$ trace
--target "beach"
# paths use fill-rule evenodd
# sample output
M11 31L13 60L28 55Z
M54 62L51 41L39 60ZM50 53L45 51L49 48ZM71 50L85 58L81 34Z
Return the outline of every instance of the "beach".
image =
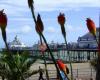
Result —
M87 63L72 63L73 71L73 73L74 79L79 78L76 80L80 79L85 80L90 80L90 78L94 78L92 79L95 80L95 74L96 74L95 70L91 67L89 62L85 62ZM49 74L49 76L51 79L49 80L55 80L57 79L53 79L56 78L56 74L57 76L56 71L54 64L48 64L47 66ZM32 65L31 70L38 70L39 69L39 65L43 70L45 66L43 65L45 64L43 64L36 63ZM38 80L39 74L35 74L37 75L34 75L27 79L28 80ZM65 64L68 66L68 67L70 71L70 65L69 64ZM68 74L69 79L70 78L70 74ZM45 71L44 73L44 79L45 77Z

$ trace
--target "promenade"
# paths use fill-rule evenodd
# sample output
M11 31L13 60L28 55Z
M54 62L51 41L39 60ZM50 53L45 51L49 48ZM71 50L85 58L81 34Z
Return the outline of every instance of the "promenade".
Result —
M73 71L74 79L79 78L77 80L81 79L82 80L90 80L91 76L93 79L94 80L95 80L95 75L96 73L94 69L92 68L91 67L89 63L88 62L86 63L74 63L72 64L73 68ZM57 80L55 79L56 77L56 70L54 65L52 64L48 64L47 68L48 67L49 76L51 79L49 80ZM40 65L42 69L43 67L44 69L44 65L42 64L37 63L33 64L34 65L30 68L33 70L35 70L39 68ZM34 75L31 77L26 80L38 80L39 74L35 74L37 75ZM71 68L69 66L69 64L67 64L68 68ZM44 74L44 79L45 77L45 72ZM70 73L68 76L70 77ZM69 69L69 70L70 70L71 69Z

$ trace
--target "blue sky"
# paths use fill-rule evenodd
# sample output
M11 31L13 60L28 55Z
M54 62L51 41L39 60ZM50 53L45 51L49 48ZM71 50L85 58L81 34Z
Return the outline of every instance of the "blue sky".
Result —
M41 16L45 27L44 32L43 32L48 42L51 42L53 40L54 42L58 42L60 43L64 42L63 37L62 38L60 27L57 21L57 16L58 16L60 12L64 13L66 18L66 22L65 26L67 35L67 41L70 42L76 42L78 37L83 35L88 32L86 25L86 21L85 21L87 17L93 19L97 27L99 26L99 22L100 4L100 0L73 0L53 0L34 0L35 14L37 15L39 12ZM13 40L16 35L18 35L19 39L26 44L26 45L31 46L39 40L39 38L35 30L34 25L34 24L30 10L28 7L27 0L0 0L0 10L5 9L5 13L6 13L8 18L7 33L7 41L9 42ZM2 41L1 32L0 34L0 47L4 46L3 39Z

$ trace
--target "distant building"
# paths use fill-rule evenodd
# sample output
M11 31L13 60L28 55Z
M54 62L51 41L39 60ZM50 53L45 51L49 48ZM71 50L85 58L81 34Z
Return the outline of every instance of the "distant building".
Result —
M76 49L78 46L77 42L71 42L67 44L68 49Z
M50 41L52 42L48 44L51 50L52 49L57 49L57 43L54 43L54 41ZM33 46L34 51L35 50L39 50L40 41L39 40L37 44L36 42Z
M8 43L8 47L11 49L22 48L28 47L24 44L24 43L19 40L17 36L16 35L13 41Z
M38 43L36 43L31 47L35 50L39 50L39 46L40 42L38 40Z
M55 41L50 41L52 42L49 44L50 49L57 49L57 43L53 42Z
M97 48L97 44L95 39L93 35L92 34L88 32L89 33L87 33L84 35L78 38L77 43L78 43L78 47L81 48ZM99 35L99 28L97 28L97 30L96 35L98 41Z

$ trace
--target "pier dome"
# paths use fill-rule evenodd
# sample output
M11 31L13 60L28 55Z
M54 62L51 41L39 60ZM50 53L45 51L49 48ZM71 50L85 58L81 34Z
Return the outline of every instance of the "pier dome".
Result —
M13 41L8 43L9 48L21 48L26 47L26 45L18 39L17 35L16 35Z

